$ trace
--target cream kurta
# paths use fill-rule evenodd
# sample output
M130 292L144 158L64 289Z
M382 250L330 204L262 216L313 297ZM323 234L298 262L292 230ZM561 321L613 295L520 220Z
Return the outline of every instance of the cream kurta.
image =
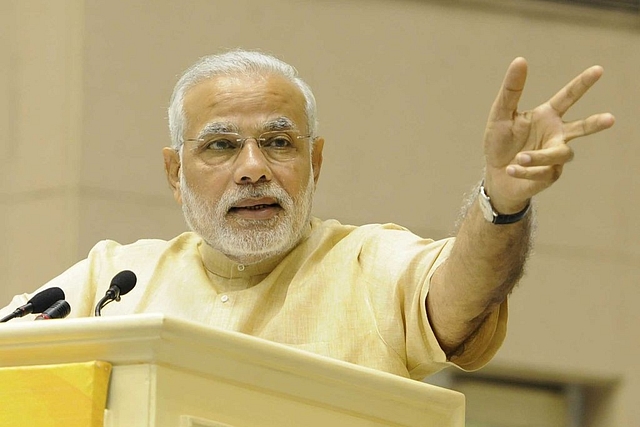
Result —
M233 262L207 245L195 233L185 233L168 242L159 240L142 240L130 245L121 245L112 241L99 242L91 251L88 257L42 287L60 286L72 308L71 317L92 317L96 302L105 294L114 275L125 269L132 270L139 278L136 287L119 302L107 305L102 311L102 316L157 312L227 330L237 331L342 360L412 378L420 379L449 365L427 321L425 303L429 280L435 269L446 257L453 243L451 239L435 241L420 238L396 225L345 226L337 222L314 219L304 241L283 258L246 266ZM465 369L478 369L491 358L503 341L506 327L506 302L488 321L489 335L483 347L456 360L455 364ZM24 304L30 296L22 295L15 298L10 306L0 311L1 316Z

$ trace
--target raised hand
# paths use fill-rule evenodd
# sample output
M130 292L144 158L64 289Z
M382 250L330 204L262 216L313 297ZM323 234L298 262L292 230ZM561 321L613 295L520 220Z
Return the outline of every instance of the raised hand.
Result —
M614 124L615 118L609 113L595 114L584 119L568 122L562 120L563 116L601 77L603 70L600 66L593 66L582 72L546 102L529 111L518 112L518 103L525 84L527 72L527 61L523 58L516 58L510 65L505 76L502 86L492 107L484 136L484 149L486 161L485 187L495 209L504 214L518 212L526 205L531 197L553 184L560 176L563 170L563 166L573 158L573 150L567 143L573 139L605 130Z

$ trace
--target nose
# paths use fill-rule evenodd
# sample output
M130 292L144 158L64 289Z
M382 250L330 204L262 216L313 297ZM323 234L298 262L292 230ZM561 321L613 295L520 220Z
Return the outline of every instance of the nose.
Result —
M272 177L272 172L269 166L268 161L258 145L256 139L246 139L234 163L234 179L236 183L240 185L261 183L271 181Z

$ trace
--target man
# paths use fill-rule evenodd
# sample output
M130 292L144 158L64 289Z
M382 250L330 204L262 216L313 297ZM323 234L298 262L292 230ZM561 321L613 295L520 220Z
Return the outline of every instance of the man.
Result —
M512 62L492 108L484 137L486 166L483 179L455 238L435 242L418 237L395 225L344 226L335 221L322 221L310 216L313 193L320 174L324 140L317 135L315 100L311 91L288 64L258 52L234 51L203 58L188 70L176 84L169 111L172 146L163 150L167 179L192 231L170 241L144 240L124 247L114 242L100 242L84 260L44 286L64 288L75 316L90 316L115 274L126 269L136 272L139 284L117 305L109 306L104 315L126 314L156 311L219 328L237 331L404 376L420 379L452 363L464 369L478 369L491 358L505 337L507 296L521 275L528 250L532 220L530 210L531 198L557 180L573 153L567 141L611 127L615 119L607 113L564 124L561 117L603 74L599 66L586 70L545 103L531 111L517 113L517 104L525 82L527 64L521 57ZM27 296L17 297L5 312L25 303Z

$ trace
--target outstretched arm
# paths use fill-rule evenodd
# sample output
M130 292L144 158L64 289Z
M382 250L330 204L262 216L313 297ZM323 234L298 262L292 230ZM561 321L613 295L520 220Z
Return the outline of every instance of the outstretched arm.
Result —
M563 122L562 117L602 75L603 69L597 65L585 70L546 102L530 111L517 112L518 103L526 81L527 64L524 58L516 58L509 66L501 88L492 106L484 136L485 169L484 186L494 210L501 214L513 214L521 211L529 204L532 197L551 185L560 177L564 165L573 158L573 150L567 143L573 139L605 130L613 125L614 117L609 113L597 114L577 121ZM442 347L449 356L462 354L481 339L483 322L505 299L522 274L530 242L531 214L512 224L493 224L484 218L476 197L460 227L450 256L433 275L427 300L427 310L432 327Z

